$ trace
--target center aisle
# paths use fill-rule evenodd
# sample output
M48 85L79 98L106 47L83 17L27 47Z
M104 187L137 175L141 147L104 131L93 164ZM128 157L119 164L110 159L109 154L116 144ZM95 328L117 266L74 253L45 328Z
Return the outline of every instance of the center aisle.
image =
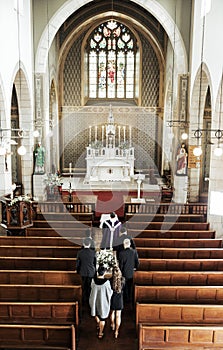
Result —
M136 332L134 316L134 312L133 308L127 305L122 312L122 322L120 328L119 336L116 340L114 337L114 333L110 327L110 320L108 319L106 320L106 324L104 332L104 336L102 339L98 339L96 329L96 323L93 317L90 316L90 311L89 306L85 305L82 311L82 318L80 322L77 346L77 350L128 350L138 350L138 342L136 336Z
M84 304L82 308L78 333L77 350L132 350L138 350L138 341L136 337L135 312L132 306L128 304L124 305L124 309L122 312L122 320L119 333L119 336L116 340L114 337L114 331L111 330L109 317L106 321L106 325L104 331L104 335L102 339L97 338L96 324L95 319L90 314L90 309L89 305ZM102 233L101 229L95 227L95 238L96 248L99 248L102 237Z

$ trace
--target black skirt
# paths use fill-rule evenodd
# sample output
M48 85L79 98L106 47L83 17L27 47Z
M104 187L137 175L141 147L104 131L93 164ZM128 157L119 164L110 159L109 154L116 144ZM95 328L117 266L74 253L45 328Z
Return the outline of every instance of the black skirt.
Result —
M123 292L119 293L118 293L114 291L113 290L113 294L111 300L111 310L122 310L124 306L123 301Z

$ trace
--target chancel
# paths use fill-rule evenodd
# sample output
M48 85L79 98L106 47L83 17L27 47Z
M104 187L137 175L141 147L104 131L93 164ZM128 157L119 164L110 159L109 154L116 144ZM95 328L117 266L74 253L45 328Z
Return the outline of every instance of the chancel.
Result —
M131 132L131 126L128 127L115 124L111 105L108 117L107 124L101 126L101 135L98 135L99 128L96 124L94 128L95 134L94 140L92 140L92 129L90 125L89 130L89 144L86 153L86 174L84 182L87 183L92 183L102 181L131 181L131 179L134 174L134 163L135 159L134 154L134 147L132 147Z

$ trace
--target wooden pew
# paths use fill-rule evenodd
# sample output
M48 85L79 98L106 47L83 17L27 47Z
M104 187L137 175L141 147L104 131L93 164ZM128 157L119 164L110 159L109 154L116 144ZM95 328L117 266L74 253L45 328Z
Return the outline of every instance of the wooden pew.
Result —
M198 305L190 304L154 304L136 303L136 329L138 330L139 323L162 324L222 324L223 314L223 305L210 305L196 304Z
M78 221L74 219L67 221L69 220L60 220L59 216L58 218L54 220L50 220L50 219L46 217L45 219L41 220L35 220L33 223L34 227L42 228L47 227L63 228L78 229L82 229L86 230L87 228L92 227L92 221Z
M52 257L57 258L68 257L72 258L77 256L77 252L80 250L80 246L61 246L63 247L57 246L13 246L9 245L7 246L0 246L0 256L5 257L38 257Z
M42 271L34 270L0 270L0 284L26 284L33 285L31 284L40 285L81 285L81 276L75 272L69 271L58 271L40 270Z
M37 285L7 284L0 284L0 301L3 302L15 301L20 302L36 302L34 301L43 302L67 302L78 301L80 306L82 299L82 289L81 285Z
M175 325L152 325L143 323L139 325L139 343L138 349L141 350L169 349L185 350L194 349L198 350L223 349L223 326L218 325L214 326L206 325L198 326L200 325Z
M21 236L0 236L0 246L8 245L15 246L68 246L74 246L76 245L80 247L83 243L83 240L85 236L83 237L65 237L61 236L55 237L51 237L45 236L47 237L39 236L41 237L35 236L25 236L27 237Z
M65 213L61 212L43 212L37 214L35 220L54 220L67 221L72 220L78 222L92 222L94 217L94 213L93 212L79 213L73 213L69 212Z
M223 285L223 271L134 271L134 283L138 285L156 285L160 286L163 285L167 286L186 285L202 286L209 285Z
M200 304L204 303L209 304L223 304L223 286L158 286L134 285L134 298L135 302L148 303L185 303Z
M210 258L221 259L223 256L223 250L220 248L211 248L213 249L207 248L161 248L138 247L137 249L139 257L142 258L154 258L163 259L167 258L172 259L212 259ZM0 251L1 253L1 248Z
M217 233L213 230L182 230L184 231L172 230L172 229L167 231L157 230L144 230L132 229L128 229L128 234L132 236L130 237L147 238L161 238L182 239L214 239Z
M163 222L144 222L140 221L136 222L136 221L131 220L126 222L126 225L128 229L132 229L143 230L147 229L148 230L160 230L164 231L175 230L184 230L188 231L189 230L196 230L194 231L203 230L209 230L209 223L205 222L203 223L195 222Z
M28 237L77 237L85 237L87 227L77 228L76 227L72 228L68 228L61 226L62 227L53 226L51 227L31 227L26 229L26 231L25 235Z
M64 324L72 324L77 328L79 324L79 305L77 301L71 302L60 302L27 302L23 303L19 302L0 302L0 324L12 324L18 323L34 325L37 324Z
M167 259L155 259L141 258L139 259L140 263L138 269L144 271L149 271L147 270L154 271L197 271L223 271L223 259Z
M22 325L18 324L14 325L2 324L0 326L0 348L7 349L5 348L16 349L44 349L51 350L55 348L57 350L76 350L75 329L73 325L68 325L64 326L60 325Z
M221 248L222 246L222 239L191 239L193 240L187 239L179 239L159 238L155 239L151 238L141 238L135 237L134 240L136 247L156 247L177 248Z
M75 271L76 269L76 258L66 258L38 257L1 257L0 255L0 265L2 270L11 270L9 269L16 270L14 269L23 270L25 269L30 270L47 270L70 271Z
M154 222L162 222L166 221L171 222L205 222L205 218L203 214L168 214L170 213L162 214L157 213L153 214L143 213L138 214L136 213L126 213L125 216L125 220L128 221L132 219L133 221Z

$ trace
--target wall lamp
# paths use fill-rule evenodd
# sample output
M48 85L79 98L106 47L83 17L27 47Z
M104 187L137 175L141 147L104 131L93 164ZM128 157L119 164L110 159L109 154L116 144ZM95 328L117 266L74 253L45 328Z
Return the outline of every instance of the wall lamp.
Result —
M17 143L16 140L20 140L24 138L26 133L26 131L22 129L6 129L0 128L0 156L2 156L6 155L9 151L9 147L12 145L18 145L18 141ZM22 146L19 146L17 150L18 154L22 156L26 154L26 150L25 146L21 145Z

